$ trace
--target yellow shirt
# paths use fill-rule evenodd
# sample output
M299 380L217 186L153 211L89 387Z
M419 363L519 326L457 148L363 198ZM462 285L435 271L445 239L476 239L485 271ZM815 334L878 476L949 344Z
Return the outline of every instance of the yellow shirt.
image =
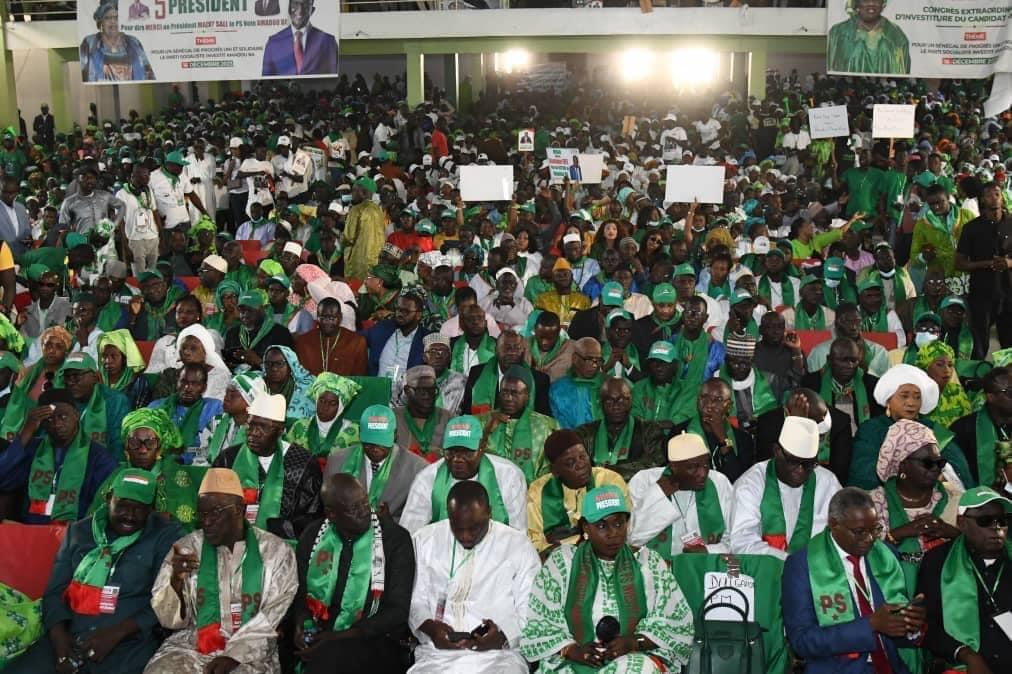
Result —
M556 290L552 289L539 295L534 304L535 308L552 312L559 316L560 321L563 327L568 328L575 314L579 310L588 309L591 305L591 300L584 294L575 290L564 296L559 294Z
M6 242L0 242L0 271L6 271L15 267L11 249Z
M535 480L528 489L527 507L528 515L528 536L539 553L550 547L545 535L542 511L542 493L545 483L554 477L550 472ZM592 486L597 487L608 485L617 486L623 493L630 508L633 508L628 492L626 481L617 473L604 467L593 467L592 472ZM587 492L586 487L574 491L563 485L563 503L572 526L576 525L580 518L582 501ZM579 536L575 535L560 541L564 543L575 544L579 542Z

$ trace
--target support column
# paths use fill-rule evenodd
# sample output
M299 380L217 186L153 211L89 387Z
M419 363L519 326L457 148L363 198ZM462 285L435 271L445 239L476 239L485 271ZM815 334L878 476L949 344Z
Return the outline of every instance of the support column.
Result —
M49 101L50 111L54 117L55 131L65 133L71 131L77 112L70 109L70 93L66 75L66 61L60 51L55 49L47 49L48 59L50 91L50 97Z
M226 90L222 85L222 81L212 81L207 83L207 98L217 103L221 101Z
M744 99L748 94L749 67L750 57L749 52L733 52L731 55L731 77L732 89L736 94Z
M756 97L760 100L766 97L766 90L767 48L753 50L749 54L748 94Z
M458 54L443 54L444 72L444 79L447 99L456 107L459 107L460 66Z
M406 53L406 71L407 93L407 101L409 108L413 108L418 105L424 102L424 55L418 47L409 47Z
M157 84L138 84L139 90L140 110L137 111L143 116L150 114L153 115L158 112L158 106L155 95Z
M16 84L12 52L8 50L5 37L5 26L9 19L7 3L0 3L0 127L13 126L16 130L19 126Z

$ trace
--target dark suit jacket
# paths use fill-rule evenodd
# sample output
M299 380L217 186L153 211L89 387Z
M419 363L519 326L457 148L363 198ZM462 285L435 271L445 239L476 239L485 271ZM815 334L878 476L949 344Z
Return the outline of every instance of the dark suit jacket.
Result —
M424 459L406 450L395 446L388 478L379 500L387 504L390 515L395 521L399 521L408 493L416 475L428 465ZM340 473L350 450L346 448L337 450L328 456L324 472L325 478ZM360 472L354 475L364 487L366 484L364 472L371 469L368 458L364 458Z
M252 350L262 358L267 349L272 346L286 346L293 349L294 343L291 333L283 326L275 324L262 339L253 346ZM239 338L241 325L235 325L227 330L224 339L223 358L228 366L233 369L243 362L235 360L232 356L237 349L241 349L241 343Z
M310 24L306 30L302 73L297 73L294 52L294 33L289 25L269 38L264 50L262 76L293 76L299 74L310 75L337 74L337 44L334 36L318 29Z
M834 473L841 483L845 484L848 477L852 453L853 441L848 415L831 406L829 408L833 427L830 432L830 454L828 468ZM777 408L760 416L757 421L756 430L756 462L772 458L774 446L778 439L783 426L785 416L782 408Z
M534 382L534 411L548 416L552 416L549 398L549 391L552 381L543 372L531 370ZM498 367L497 361L493 359L487 363L473 366L469 371L465 390L460 409L462 414L471 414L472 396L472 390L480 375L486 366ZM496 397L498 396L499 388L497 381L496 392Z
M950 430L954 433L956 444L961 448L965 448L964 453L970 473L979 484L980 479L978 466L977 443L977 432L976 428L977 412L973 412L969 415L963 417L952 423Z
M875 647L875 635L866 616L849 622L825 627L819 625L815 611L809 576L808 554L806 549L790 555L785 563L782 579L782 600L785 629L792 649L806 661L805 674L875 674L868 656ZM882 642L894 674L909 674L909 670L898 656L896 641L883 635ZM875 607L885 602L878 581L869 572L867 580L871 585ZM856 613L857 601L851 596ZM852 653L859 654L857 658L851 658Z
M397 328L393 319L385 319L360 333L366 340L368 347L368 372L370 376L379 376L378 373L380 356L384 347ZM422 364L423 345L422 340L428 333L420 324L414 335L409 354L407 368Z
M869 407L869 419L884 413L884 408L877 403L873 394L878 378L865 372L863 379L864 386L867 393L867 399ZM823 371L821 371L807 373L801 380L800 386L820 392ZM832 407L832 400L826 400L827 405ZM834 419L834 428L836 423Z

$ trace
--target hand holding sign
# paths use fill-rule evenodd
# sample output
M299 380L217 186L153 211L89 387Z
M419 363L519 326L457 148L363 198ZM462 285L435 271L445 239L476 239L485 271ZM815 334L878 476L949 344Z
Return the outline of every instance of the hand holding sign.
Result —
M846 106L831 106L827 107L813 107L808 110L810 137L816 139L839 137L845 137L850 135L849 124Z
M873 138L914 138L914 122L915 106L900 104L875 104L873 110L872 134Z

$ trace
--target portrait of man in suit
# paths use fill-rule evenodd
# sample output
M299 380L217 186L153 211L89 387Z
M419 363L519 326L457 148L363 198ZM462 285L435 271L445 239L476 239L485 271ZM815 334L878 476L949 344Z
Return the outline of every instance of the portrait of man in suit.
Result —
M337 74L337 42L334 36L318 29L310 24L310 18L315 10L314 0L289 0L289 14L291 25L270 37L265 47L263 61L262 76L283 76L333 74Z
M254 11L257 16L273 16L280 13L280 7L279 0L256 0L254 4Z

